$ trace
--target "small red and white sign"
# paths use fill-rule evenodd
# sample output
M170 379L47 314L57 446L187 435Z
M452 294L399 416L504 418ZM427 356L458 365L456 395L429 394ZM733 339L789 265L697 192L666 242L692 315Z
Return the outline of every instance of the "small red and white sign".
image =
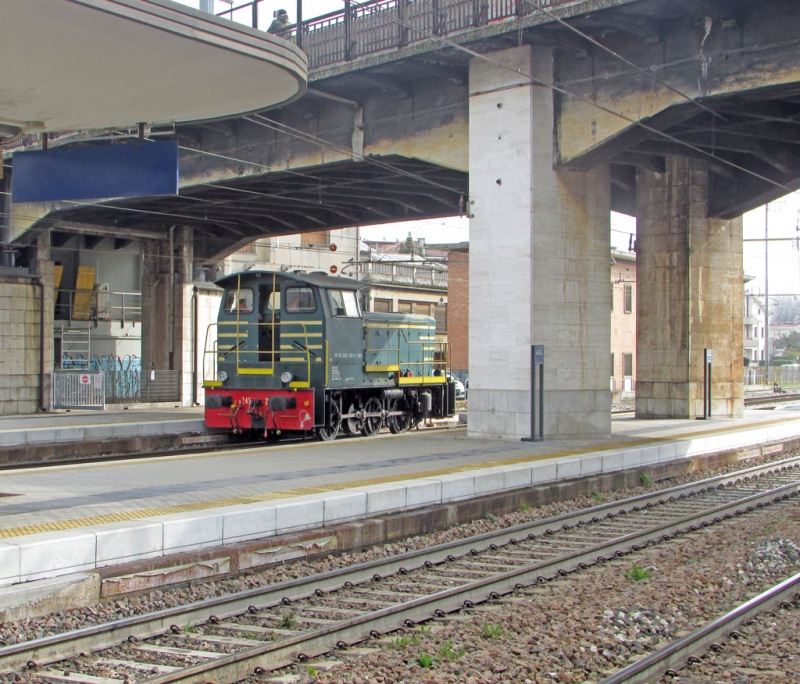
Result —
M84 385L88 385L90 382L90 376L85 374L80 376L80 383Z

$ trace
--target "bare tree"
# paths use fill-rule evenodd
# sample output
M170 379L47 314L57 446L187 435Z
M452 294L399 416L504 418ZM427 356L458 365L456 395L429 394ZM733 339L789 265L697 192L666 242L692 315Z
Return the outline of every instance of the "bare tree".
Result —
M800 303L795 296L783 296L779 297L771 298L769 309L771 322L782 324L794 324L800 322Z

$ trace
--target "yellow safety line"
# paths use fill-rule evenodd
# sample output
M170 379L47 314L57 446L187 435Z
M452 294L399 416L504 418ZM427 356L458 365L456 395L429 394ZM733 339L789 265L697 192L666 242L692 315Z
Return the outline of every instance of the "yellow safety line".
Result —
M749 428L754 426L746 425L739 428L724 427L696 432L690 432L662 438L640 438L625 442L552 451L538 455L532 454L478 464L470 464L433 470L300 488L275 492L153 508L10 528L0 529L0 537L4 539L38 533L80 528L89 526L134 520L183 512L189 512L236 505L258 503L332 491L338 491L359 487L432 477L536 461L581 454L667 442L685 438ZM56 467L45 469L37 469L37 472L62 469L109 467L138 464L142 460L130 462ZM217 458L231 455L218 453L177 457L169 460L184 460L194 458ZM788 422L797 418L790 418L758 423L757 427ZM347 440L330 443L325 446L348 446ZM12 476L26 471L15 471L11 473L0 473L0 476ZM414 433L390 437L394 439L412 437ZM294 448L313 448L319 444L309 445L298 445Z

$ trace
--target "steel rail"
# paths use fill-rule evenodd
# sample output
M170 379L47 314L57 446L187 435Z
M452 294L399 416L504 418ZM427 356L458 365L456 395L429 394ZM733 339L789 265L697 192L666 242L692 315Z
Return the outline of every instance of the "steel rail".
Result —
M721 617L705 625L701 628L602 680L599 684L643 684L661 676L669 670L681 669L689 658L705 652L716 643L729 637L738 626L755 618L761 613L768 612L790 600L800 592L800 572L748 601Z
M800 467L800 456L697 482L528 523L390 557L246 591L230 596L221 596L194 603L55 635L28 641L0 648L0 672L14 671L30 663L41 664L59 661L81 652L95 651L117 645L127 640L139 641L169 632L173 627L182 628L202 624L214 618L221 619L245 613L252 608L261 609L295 601L339 589L347 582L357 584L399 573L402 574L451 559L479 553L530 538L543 536L643 509L653 505L689 498L705 492L720 490L733 484ZM710 509L712 522L717 515L727 503ZM766 494L760 493L741 499L737 503L753 501Z
M494 546L502 546L527 537L545 535L645 508L658 503L690 497L746 480L800 466L800 456L746 469L741 471L593 507L476 536L369 562L353 567L339 569L266 587L253 589L230 596L217 597L185 606L170 608L147 615L137 616L78 630L69 634L55 635L0 648L0 672L16 668L28 662L54 662L77 652L112 646L128 639L142 640L166 632L179 616L183 625L190 626L206 622L210 616L227 617L241 613L253 606L264 608L308 597L319 591L329 591L342 586L344 576L354 583L367 581L378 575L385 576L405 572L452 557L489 550ZM65 654L64 647L72 635L72 651ZM107 641L99 638L104 632L108 633Z
M364 641L368 637L462 609L500 596L558 575L563 575L602 561L608 555L619 555L671 538L687 530L694 530L765 505L797 496L800 486L799 482L748 497L737 502L715 507L699 515L694 515L640 532L622 536L617 539L550 560L506 572L364 615L287 639L248 649L174 672L147 679L142 684L201 684L234 682L255 672L273 670L328 652L336 648Z
M772 395L757 396L746 398L744 400L744 406L752 406L766 404L779 404L800 401L800 393L777 393Z

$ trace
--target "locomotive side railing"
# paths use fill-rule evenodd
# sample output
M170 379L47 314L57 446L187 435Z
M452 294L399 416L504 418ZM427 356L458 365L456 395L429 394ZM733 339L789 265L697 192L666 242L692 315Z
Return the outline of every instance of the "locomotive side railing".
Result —
M219 362L227 362L234 358L236 374L245 375L274 375L276 363L304 364L306 368L306 379L297 378L289 383L289 387L310 387L312 360L320 356L323 348L321 343L312 345L311 341L316 333L308 330L308 324L296 321L272 322L261 322L223 321L208 326L204 348L203 375L203 387L212 387L221 385L217 378ZM250 344L250 332L253 328L257 329L257 340L263 331L270 331L273 344L267 349L261 349ZM225 331L220 333L220 326Z
M217 327L217 323L212 323L207 327L202 359L202 379L203 387L211 387L220 384L217 379L218 371L217 366L218 354Z

